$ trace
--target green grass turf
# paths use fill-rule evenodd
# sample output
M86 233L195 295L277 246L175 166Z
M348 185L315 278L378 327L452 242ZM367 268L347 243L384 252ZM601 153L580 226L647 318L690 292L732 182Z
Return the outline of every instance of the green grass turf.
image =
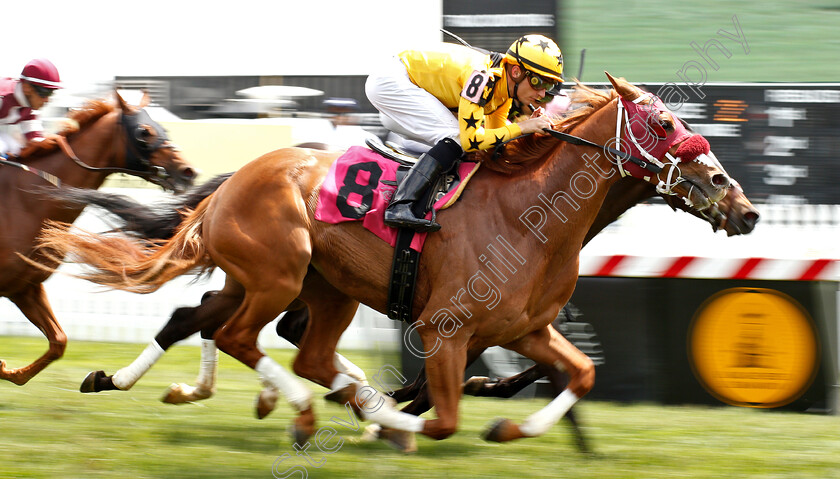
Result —
M85 477L128 477L221 478L272 477L272 465L283 453L291 456L277 467L278 477L294 465L307 467L308 477L363 478L468 478L513 477L638 478L711 477L814 478L840 477L840 418L737 408L669 407L647 404L628 405L584 401L576 408L595 452L590 458L577 452L565 421L551 429L545 436L502 445L483 442L478 436L490 420L504 416L519 421L545 404L546 400L508 400L467 398L462 402L460 432L443 442L418 437L419 453L404 455L380 443L358 443L359 434L329 421L333 416L347 418L343 409L317 398L315 404L319 427L334 426L345 442L336 453L325 455L311 447L311 461L324 461L318 469L297 456L285 431L294 414L284 402L265 420L254 419L253 400L259 388L255 373L222 354L217 396L197 404L174 406L159 402L160 395L171 382L191 382L198 371L198 347L175 347L130 391L81 395L77 387L87 371L103 368L110 373L127 364L143 349L144 345L83 342L70 342L66 356L24 387L0 383L0 477L72 478ZM18 367L39 355L46 346L41 338L0 338L0 357ZM345 354L372 376L384 362L396 362L386 354L351 352ZM292 351L269 351L273 357L288 366ZM319 398L325 390L312 386Z
M840 2L829 0L806 0L800 1L776 0L731 2L722 0L663 1L565 0L560 24L567 79L578 75L580 49L587 48L583 79L586 83L607 81L602 71L607 70L614 76L623 76L632 82L682 82L676 74L688 61L698 61L707 72L706 82L795 81L799 82L840 81ZM730 51L731 57L727 58L714 47L709 54L719 67L716 71L691 48L690 43L695 42L702 48L709 39L717 39ZM732 16L737 19L750 50L747 54L742 46L718 33L721 29L737 35ZM700 80L699 72L692 71L690 77Z

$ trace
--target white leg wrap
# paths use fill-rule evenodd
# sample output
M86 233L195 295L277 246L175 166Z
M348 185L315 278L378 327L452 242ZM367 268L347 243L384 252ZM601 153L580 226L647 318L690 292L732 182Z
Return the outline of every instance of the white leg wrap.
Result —
M338 353L335 353L334 360L334 367L341 373L343 373L367 385L366 374L359 367Z
M346 374L342 373L338 373L334 378L331 384L330 388L332 392L338 391L350 384L358 382L357 380L350 376Z
M199 374L196 380L196 385L198 389L206 391L211 391L214 387L216 379L218 356L218 351L215 345L215 341L211 339L201 339L201 357Z
M288 402L300 411L308 409L311 404L311 392L301 381L267 356L263 356L256 364L255 370L261 377L263 384L280 390L286 398Z
M390 397L385 395L369 386L361 386L357 393L357 398L365 401L365 407L362 408L362 412L365 419L395 429L410 432L418 433L422 431L424 427L425 419L395 409L396 402Z
M566 389L545 407L528 417L519 428L521 432L527 436L534 437L544 434L549 428L558 422L579 399L571 390Z
M112 381L115 386L121 390L129 390L143 374L149 370L164 353L164 350L160 347L156 341L152 341L146 348L130 365L117 371L112 377Z

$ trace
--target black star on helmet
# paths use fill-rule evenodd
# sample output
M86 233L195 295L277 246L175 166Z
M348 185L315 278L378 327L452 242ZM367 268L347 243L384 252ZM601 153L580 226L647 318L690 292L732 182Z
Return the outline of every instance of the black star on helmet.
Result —
M540 41L538 45L542 50L544 52L549 48L549 44L544 40L540 40Z
M471 129L469 128L477 129L478 124L478 120L474 115L474 111L471 115L470 118L463 118L466 124L466 129Z

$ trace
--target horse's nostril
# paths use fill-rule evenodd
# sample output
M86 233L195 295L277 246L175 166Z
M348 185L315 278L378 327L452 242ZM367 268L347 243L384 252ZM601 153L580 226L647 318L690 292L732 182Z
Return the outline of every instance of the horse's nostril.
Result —
M712 177L712 182L716 187L721 188L728 188L730 184L730 180L728 176L724 174L717 174Z
M744 214L745 221L749 224L754 225L759 221L760 215L757 213L759 212L751 211Z

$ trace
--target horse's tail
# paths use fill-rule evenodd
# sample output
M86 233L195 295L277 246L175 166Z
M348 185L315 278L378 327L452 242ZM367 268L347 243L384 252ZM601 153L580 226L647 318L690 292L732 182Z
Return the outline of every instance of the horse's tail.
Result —
M183 194L177 195L152 205L145 205L127 196L89 189L68 187L56 188L45 188L43 194L60 201L66 205L82 207L88 205L93 205L111 214L108 224L114 228L141 238L152 240L171 238L182 221L184 213L195 208L199 203L218 189L233 173L227 173L217 176L202 184L194 187Z
M111 288L140 293L151 293L176 277L189 272L205 273L215 266L207 254L201 234L201 227L211 200L207 199L199 204L196 209L183 219L170 240L158 243L152 243L120 234L106 235L70 231L67 224L47 223L39 240L39 250L50 260L59 261L69 253L74 261L88 267L74 276Z

